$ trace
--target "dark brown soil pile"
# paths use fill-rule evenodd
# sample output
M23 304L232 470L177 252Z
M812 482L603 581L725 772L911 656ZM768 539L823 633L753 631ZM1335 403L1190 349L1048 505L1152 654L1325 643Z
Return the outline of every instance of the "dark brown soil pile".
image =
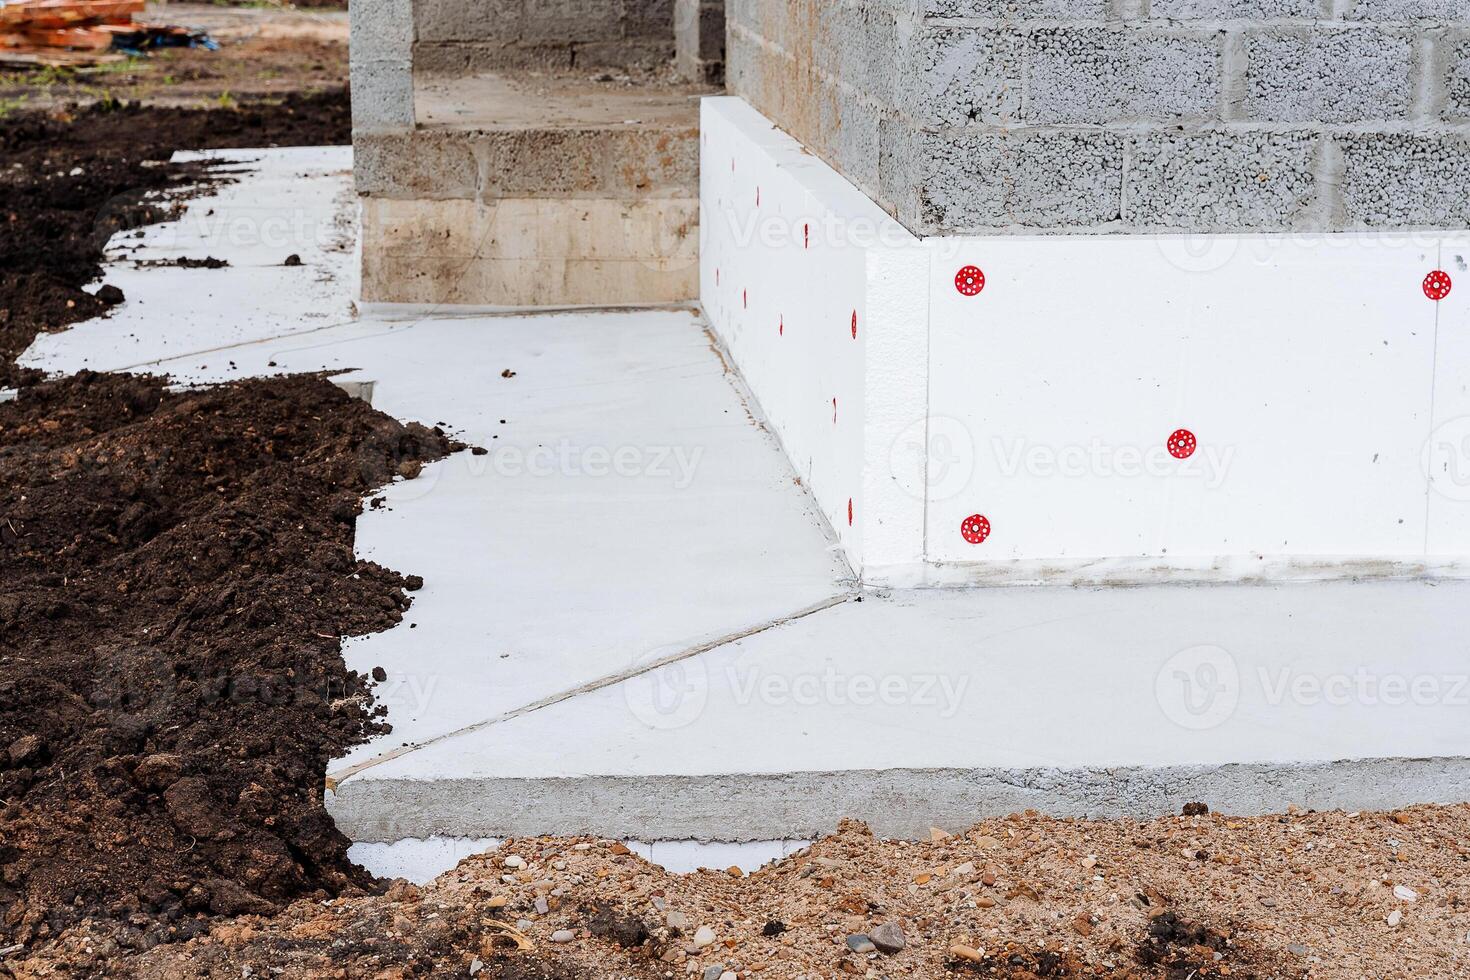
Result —
M194 393L166 393L158 380L87 374L23 389L19 400L0 406L0 941L0 946L44 940L84 917L106 917L124 949L195 935L206 916L261 912L300 896L342 894L372 881L345 858L348 844L322 808L326 762L376 731L368 683L344 667L338 637L388 628L409 605L404 577L353 557L354 522L364 493L456 448L439 432L400 424L316 377L250 381Z
M16 370L12 362L38 332L57 329L102 313L107 306L80 287L99 278L101 251L111 233L164 218L158 205L141 203L143 193L199 180L200 167L161 166L177 149L339 144L350 142L350 107L345 89L318 95L289 97L277 103L240 106L236 109L180 109L101 103L62 113L18 113L0 120L0 327L0 388L35 380L35 373Z

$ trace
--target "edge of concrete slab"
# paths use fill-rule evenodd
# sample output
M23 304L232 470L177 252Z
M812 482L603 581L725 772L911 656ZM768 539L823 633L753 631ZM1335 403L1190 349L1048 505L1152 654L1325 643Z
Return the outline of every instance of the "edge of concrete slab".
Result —
M831 832L844 816L865 821L882 837L918 839L935 826L958 831L979 820L1032 808L1056 816L1098 818L1139 817L1176 813L1186 801L1229 802L1228 812L1242 814L1280 812L1292 804L1318 810L1383 810L1411 804L1459 802L1470 792L1470 758L1386 758L1295 763L1248 763L1211 766L1004 769L909 769L691 776L603 776L429 780L359 778L343 783L326 801L339 828L356 842L382 842L434 836L501 838L546 835L596 835L654 840L746 841L814 838Z

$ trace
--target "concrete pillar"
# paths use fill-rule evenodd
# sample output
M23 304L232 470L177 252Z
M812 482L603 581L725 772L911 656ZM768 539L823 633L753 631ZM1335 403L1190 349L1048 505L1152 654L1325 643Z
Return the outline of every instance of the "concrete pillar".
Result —
M676 67L681 77L694 82L719 85L724 82L725 50L725 6L723 0L675 0L674 21L676 52Z
M413 84L413 50L415 39L414 0L354 0L350 10L351 30L350 66L351 74L353 126L355 133L413 129L415 123Z

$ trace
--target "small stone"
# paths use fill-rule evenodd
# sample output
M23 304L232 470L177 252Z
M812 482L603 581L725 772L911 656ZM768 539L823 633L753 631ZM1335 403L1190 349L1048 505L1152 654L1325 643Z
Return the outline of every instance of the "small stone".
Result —
M539 896L535 899L534 906L538 915L547 915L549 911L549 903L547 898L543 896Z
M120 304L125 301L125 296L122 290L115 286L110 284L105 284L96 292L96 298L101 302L109 306L115 306Z
M726 873L733 878L744 878L744 871L739 867L733 865L726 869Z
M502 862L505 867L516 869L522 868L526 865L524 859L517 855L512 854L505 857Z
M949 953L952 957L970 962L982 962L985 957L983 950L976 949L963 944L954 944L949 949Z
M896 922L887 922L868 932L868 937L881 953L893 956L906 946L906 939L900 925Z
M738 977L736 973L732 971L725 971L720 975L719 980L738 980Z
M10 744L8 748L8 755L12 766L28 766L40 760L44 752L44 744L38 735L31 734L20 737Z
M1394 885L1393 892L1394 896L1402 901L1409 902L1413 902L1417 900L1419 896L1418 892L1411 888L1402 884Z
M687 932L691 927L691 923L686 914L682 911L674 910L668 912L666 916L666 924L669 928Z
M292 253L286 257L283 263L284 266L291 267L300 267L303 263L299 254Z
M1190 802L1185 804L1182 809L1182 815L1187 816L1202 816L1208 814L1210 809L1208 805L1202 802Z
M1084 937L1092 935L1093 927L1090 916L1085 913L1079 913L1072 921L1072 927L1078 934Z
M1401 910L1395 909L1387 916L1386 921L1390 927L1398 927L1402 921L1403 915Z
M527 919L518 919L516 923L517 930L524 933L534 928L534 921Z
M931 827L929 831L931 842L939 842L950 837L949 833L938 827Z
M706 925L698 927L693 938L693 943L696 948L703 948L713 944L716 938L713 929Z
M470 976L475 976L485 967L483 961L476 956L471 962L469 969Z
M971 862L966 862L954 868L949 872L949 877L964 877L975 873L975 865Z
M877 948L867 935L863 934L851 934L846 937L846 944L850 950L856 953L863 954L876 951Z
M718 963L707 966L702 973L702 980L717 980L725 972L723 964Z
M1308 947L1302 944L1291 944L1286 947L1289 953L1300 956L1305 956L1309 952Z
M576 934L573 930L563 929L552 933L550 937L551 942L556 943L567 943L572 941L576 938Z
M1260 901L1263 906L1270 908L1276 907L1278 903L1276 899L1271 897L1263 897Z

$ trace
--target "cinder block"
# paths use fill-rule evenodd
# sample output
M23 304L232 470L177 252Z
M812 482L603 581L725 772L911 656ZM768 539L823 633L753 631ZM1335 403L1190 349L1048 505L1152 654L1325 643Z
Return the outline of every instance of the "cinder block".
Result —
M1411 35L1365 27L1343 30L1306 29L1255 34L1246 39L1246 86L1244 112L1249 118L1285 122L1341 122L1406 118L1412 109L1414 93L1413 67L1416 45Z
M1432 20L1470 20L1470 0L1357 0L1352 1L1344 15L1345 19L1357 19L1373 21Z
M1321 18L1326 13L1322 0L1152 0L1148 11L1152 17L1182 20L1202 19L1289 18L1314 19Z
M422 41L482 41L497 40L507 42L518 40L523 36L522 0L411 0L418 39Z
M527 41L572 43L614 39L622 36L625 13L622 4L605 0L530 0L524 4L521 16L520 38ZM480 0L462 0L462 2L479 4ZM670 41L672 41L672 29L670 20Z
M924 126L954 126L974 123L1007 124L1019 121L1022 103L1024 38L1017 32L998 28L928 26L914 33L906 60L911 67L898 75L902 88L896 101L901 111Z
M1126 223L1133 226L1187 229L1289 229L1304 221L1319 192L1315 176L1315 138L1306 134L1278 134L1245 131L1192 134L1163 134L1138 138L1131 149L1128 168Z
M1028 123L1107 123L1138 120L1210 119L1218 115L1220 36L1216 32L1198 36L1167 34L1129 28L1040 29L1028 35L1024 116Z
M353 83L351 89L352 120L354 132L413 129L415 117L412 65L407 59L389 60L362 59L354 48L350 71Z
M918 206L920 222L926 232L993 229L1017 226L1037 228L1088 227L1117 221L1120 216L1124 149L1122 137L1109 133L1021 133L1009 134L948 131L922 134L915 152L923 168Z
M672 40L674 28L674 12L675 0L622 0L622 24L623 36L631 38L655 38ZM578 0L583 4L593 0ZM602 0L602 5L607 5L606 0Z
M921 0L920 14L927 18L1005 18L1014 20L1037 19L1104 19L1111 14L1110 0Z
M354 58L368 62L385 59L409 58L415 36L413 4L408 0L359 0L350 9L350 49Z
M416 131L405 133L354 134L354 172L358 193L366 196L435 199L470 199L475 196L479 179L479 168L471 135L445 132Z
M1350 227L1415 227L1460 228L1470 226L1470 170L1465 161L1470 158L1470 142L1462 137L1377 133L1345 135L1336 138L1344 164L1339 184L1341 204Z
M1458 40L1451 50L1445 83L1445 101L1442 112L1445 118L1454 121L1463 121L1470 120L1470 38Z

